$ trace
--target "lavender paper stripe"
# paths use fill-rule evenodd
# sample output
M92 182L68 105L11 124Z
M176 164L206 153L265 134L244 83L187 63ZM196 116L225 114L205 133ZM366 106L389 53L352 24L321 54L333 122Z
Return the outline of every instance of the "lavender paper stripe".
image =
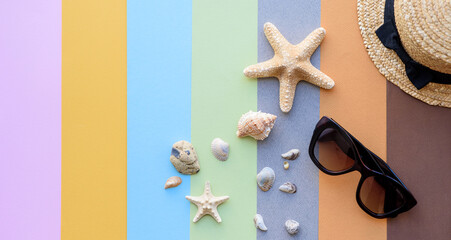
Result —
M319 88L303 81L298 84L292 110L287 114L281 112L279 105L279 82L275 79L258 79L258 110L278 115L274 129L266 140L258 142L258 171L267 166L273 168L276 174L276 180L272 189L267 192L257 191L257 212L262 215L268 228L268 232L257 231L257 240L276 239L318 239L318 170L312 163L308 155L308 147L313 129L319 118ZM258 16L258 58L259 62L270 59L274 54L263 32L263 26L265 22L272 22L292 44L296 44L303 40L309 33L320 26L320 1L297 0L275 1L268 1L260 0ZM293 148L301 149L301 153L297 160L291 161L289 170L283 170L283 159L279 155ZM300 223L300 232L294 236L290 236L285 229L284 224L287 219L294 219ZM286 181L292 182L297 185L298 191L294 194L289 194L279 191L278 187ZM311 58L313 65L319 68L319 49Z
M53 0L45 1L15 0L15 1L0 1L0 238L20 240L24 239L45 240L60 239L61 139L61 1Z

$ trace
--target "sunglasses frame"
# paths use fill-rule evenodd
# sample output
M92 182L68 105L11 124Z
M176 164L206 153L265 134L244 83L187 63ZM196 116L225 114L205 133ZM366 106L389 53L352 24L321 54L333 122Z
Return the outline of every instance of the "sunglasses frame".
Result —
M342 175L354 171L358 171L361 175L356 192L356 200L361 209L371 216L377 218L382 218L395 217L399 214L407 211L417 204L417 202L411 193L407 188L386 163L379 157L368 149L336 122L332 119L324 115L318 122L313 133L309 148L309 155L314 164L323 172L329 175ZM331 171L322 166L314 154L315 146L322 132L327 128L331 128L337 130L345 140L352 146L352 150L357 159L355 159L353 166L348 169L341 171ZM368 209L363 203L360 198L360 191L363 183L367 178L373 176L378 176L386 178L395 184L401 192L404 201L402 205L396 209L386 213L375 213ZM379 169L371 169L368 165L372 165L377 167ZM366 160L371 162L364 161L363 158Z

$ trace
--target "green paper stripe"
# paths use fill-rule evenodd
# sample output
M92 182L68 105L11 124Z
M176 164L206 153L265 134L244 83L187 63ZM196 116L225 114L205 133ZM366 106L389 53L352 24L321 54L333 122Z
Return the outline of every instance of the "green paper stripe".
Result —
M252 219L256 212L256 199L257 191L256 186L257 146L256 141L250 138L240 139L235 136L238 120L242 114L250 110L257 111L257 81L253 79L247 79L242 72L246 66L253 64L257 61L257 0L246 1L236 0L222 1L200 0L193 0L192 41L192 120L191 136L192 142L198 153L201 168L200 172L191 178L191 194L195 196L202 195L205 181L210 180L213 194L217 196L227 195L231 198L217 208L223 221L218 224L211 216L206 216L196 223L190 223L190 237L195 240L210 239L256 239L256 232ZM214 158L210 151L210 144L215 137L219 137L230 144L230 155L228 161L222 162ZM197 207L191 203L191 222L197 211Z

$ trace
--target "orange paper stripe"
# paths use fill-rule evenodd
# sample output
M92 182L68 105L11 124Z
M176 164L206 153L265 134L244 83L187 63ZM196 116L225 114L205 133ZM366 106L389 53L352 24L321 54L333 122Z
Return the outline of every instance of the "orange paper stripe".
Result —
M321 70L333 78L336 84L332 90L320 90L320 116L325 115L331 117L343 126L366 146L382 158L386 158L386 81L373 64L366 52L358 25L356 1L342 0L321 0L321 23L327 32L326 37L321 46ZM375 219L366 214L357 204L355 194L360 175L357 171L346 175L336 176L331 176L320 173L319 178L319 239L347 239L385 240L387 235L386 220Z
M73 1L63 0L62 5L62 169L62 187L61 240L97 239L95 240L126 240L126 163L126 132L127 128L126 101L127 86L126 23L126 0L81 0Z

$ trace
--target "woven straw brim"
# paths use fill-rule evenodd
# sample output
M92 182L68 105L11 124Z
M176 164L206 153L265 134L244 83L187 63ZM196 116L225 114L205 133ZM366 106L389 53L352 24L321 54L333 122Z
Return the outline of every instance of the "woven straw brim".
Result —
M383 23L385 0L357 0L358 21L364 43L370 57L378 69L380 73L386 77L386 79L397 86L405 92L418 99L429 104L451 108L451 85L432 83L427 84L425 87L419 90L415 88L415 87L408 78L405 71L405 67L403 63L393 50L387 49L380 41L375 32Z
M451 8L451 4L450 0L396 0L394 5L395 19L403 46L411 58L423 65L441 73L451 74Z

